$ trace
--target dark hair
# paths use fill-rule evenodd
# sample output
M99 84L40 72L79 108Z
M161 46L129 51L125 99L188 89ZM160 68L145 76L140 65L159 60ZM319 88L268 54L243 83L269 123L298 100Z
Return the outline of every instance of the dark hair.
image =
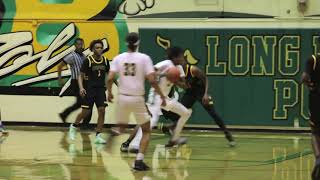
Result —
M94 47L96 44L101 44L103 47L103 43L102 40L101 40L97 39L99 40L94 40L90 43L90 47L89 47L92 52Z
M136 51L137 48L139 44L139 35L137 33L133 32L131 33L129 33L126 38L127 46L130 50L135 51Z
M74 42L80 41L84 42L85 41L81 38L76 38Z
M182 48L178 47L171 47L167 49L167 55L168 59L172 60L173 59L181 55L182 54L184 54L184 50Z

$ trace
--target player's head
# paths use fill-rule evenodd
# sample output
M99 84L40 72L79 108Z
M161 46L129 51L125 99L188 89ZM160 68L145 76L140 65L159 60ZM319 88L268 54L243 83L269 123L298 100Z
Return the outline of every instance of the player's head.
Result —
M81 38L76 38L74 43L76 50L74 51L81 52L84 50L84 40Z
M93 40L90 45L90 50L97 56L101 56L103 52L103 44L102 40Z
M167 49L167 53L168 59L169 59L176 65L180 64L180 65L185 63L184 54L184 50L182 48L178 47L171 47Z
M137 33L133 32L131 33L129 33L126 38L126 43L129 51L133 51L134 52L136 51L138 47L140 42L139 35Z

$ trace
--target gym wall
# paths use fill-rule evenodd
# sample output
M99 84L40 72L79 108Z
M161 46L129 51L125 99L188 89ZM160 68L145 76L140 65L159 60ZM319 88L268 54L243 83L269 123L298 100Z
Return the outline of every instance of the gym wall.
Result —
M117 53L125 51L124 39L127 32L136 31L140 33L142 40L140 50L150 55L155 63L164 59L166 47L173 45L183 47L188 61L204 70L208 76L210 84L210 94L214 95L216 108L228 125L291 127L295 125L307 126L308 114L307 103L307 91L299 82L305 60L320 49L318 28L320 13L318 0L307 0L305 6L291 0L272 0L268 1L254 0L144 0L93 0L89 2L85 0L27 0L11 1L1 0L0 5L1 30L0 41L0 107L3 121L26 122L59 122L58 113L74 102L74 98L65 94L60 98L61 90L67 87L58 87L56 66L66 54L73 50L71 45L76 37L81 37L85 40L86 48L92 39L104 39L105 56L111 60ZM202 108L197 104L189 124L202 125L212 125L212 121ZM107 110L106 123L114 123L114 105L110 104ZM67 83L70 72L67 68L63 73ZM73 122L76 113L67 119ZM94 114L92 124L98 119Z

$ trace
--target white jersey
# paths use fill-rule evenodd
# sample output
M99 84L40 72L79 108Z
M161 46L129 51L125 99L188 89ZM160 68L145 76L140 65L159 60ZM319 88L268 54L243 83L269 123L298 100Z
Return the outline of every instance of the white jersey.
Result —
M145 82L146 76L154 72L154 69L152 61L150 57L145 54L137 52L125 52L115 57L111 64L111 66L110 71L114 72L119 73L119 84L118 88L119 90L119 94L134 96L143 96L145 93Z
M174 84L165 77L161 77L158 84L159 84L159 86L165 96L168 96ZM156 64L155 67L160 73L160 74L164 74L171 68L176 66L173 63L171 60L165 60ZM181 65L177 65L176 67L179 69L180 73L180 77L185 77L185 74L182 66Z

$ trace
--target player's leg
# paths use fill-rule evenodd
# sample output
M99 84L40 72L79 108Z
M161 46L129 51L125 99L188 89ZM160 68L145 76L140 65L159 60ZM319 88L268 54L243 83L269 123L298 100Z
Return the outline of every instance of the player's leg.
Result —
M139 150L140 143L143 135L142 127L139 127L137 132L136 135L132 141L129 146L129 151L135 153ZM150 111L152 115L150 125L150 127L148 128L152 129L157 123L159 119L159 115L158 113L154 111ZM160 110L160 107L159 108Z
M77 130L79 127L80 122L90 114L90 110L92 109L94 103L94 99L93 99L95 92L89 89L87 89L87 93L85 97L83 98L81 108L82 106L82 111L78 114L74 123L70 125L69 130L69 137L71 140L75 140Z
M176 126L174 130L173 136L169 142L166 146L167 147L171 147L178 144L182 144L186 143L186 139L182 140L181 138L180 140L180 135L183 128L187 121L190 117L192 113L192 109L188 109L180 103L174 100L169 100L168 102L167 100L167 105L168 109L166 109L179 115L180 117L177 122ZM166 108L165 106L164 110ZM181 140L183 141L180 141Z
M168 120L170 120L173 122L169 125L164 126L160 126L160 130L165 134L170 135L172 136L177 123L179 118L181 117L177 114L170 111L165 111L167 110L162 109L162 113L164 118Z
M181 116L176 113L169 111L170 112L166 113L163 114L166 119L169 119L174 122L173 123L172 125L164 127L162 127L162 131L165 132L173 132L176 127L177 124L180 117ZM197 98L190 92L186 92L182 97L180 101L181 104L188 109L191 109L197 100Z
M311 133L312 131L311 137L312 135L311 141L314 153L315 159L314 170L313 168L312 176L313 180L317 180L320 179L320 120L320 114L318 110L320 99L320 95L314 93L310 93L309 96L309 108L311 116L310 119Z
M111 146L113 139L113 137L121 134L124 130L129 121L129 118L132 111L131 103L130 98L129 96L122 95L118 95L118 100L116 108L116 120L118 127L111 128L110 131L110 135L108 140L108 144Z
M105 109L107 105L105 90L104 88L97 88L97 93L95 97L95 103L98 108L98 118L96 130L96 134L95 143L100 144L105 144L106 142L106 140L102 138L101 133L103 129L105 117Z
M137 133L140 128L140 126L138 125L136 125L132 132L130 134L129 138L123 143L122 144L120 148L120 151L123 152L128 152L129 150L129 146L132 141L136 136ZM138 152L134 152L132 153L136 153Z
M69 88L71 93L76 97L76 102L67 108L61 113L59 115L63 123L65 123L68 116L73 112L81 107L81 98L79 94L79 89L77 83L77 81L76 80L72 80L72 81Z
M145 107L145 102L143 97L138 97L134 107L134 112L133 110L137 123L141 125L140 126L142 130L142 136L139 149L139 153L137 155L136 160L134 165L134 169L140 171L145 171L151 169L142 161L144 160L144 156L147 150L149 144L151 131L150 124L150 120L151 116L148 111L146 105Z
M201 104L203 107L214 120L219 127L221 128L224 133L226 138L229 142L230 147L231 146L235 146L236 145L233 137L229 130L227 128L222 119L215 110L214 105L213 99L210 97L209 96L210 100L208 105L203 104L202 102L202 98L199 98L198 100Z
M75 140L76 136L76 133L79 127L80 122L90 113L90 109L89 108L91 107L84 106L86 107L82 107L82 111L77 115L76 120L73 124L70 125L69 130L69 137L71 140Z
M152 98L151 99L149 94L149 99L147 107L147 111L151 114L151 129L156 126L157 123L159 118L161 107L161 100L160 96L152 96ZM135 135L131 140L129 144L128 150L133 153L137 153L139 149L140 142L142 137L142 131L141 127L138 127L138 128ZM152 102L149 100L152 99ZM130 139L131 138L127 139L130 140ZM151 92L150 94L152 94Z
M89 129L90 122L92 117L92 110L91 108L89 115L85 118L84 119L82 122L81 127L83 129Z

